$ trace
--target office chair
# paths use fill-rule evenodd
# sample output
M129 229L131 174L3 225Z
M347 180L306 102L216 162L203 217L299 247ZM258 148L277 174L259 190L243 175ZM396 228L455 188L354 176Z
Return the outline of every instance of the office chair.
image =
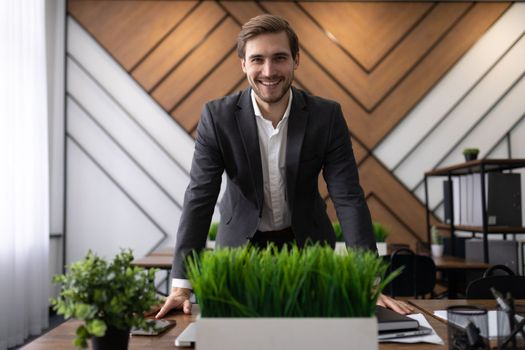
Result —
M383 292L391 297L400 296L410 296L417 297L432 293L436 282L436 268L434 262L430 257L416 254L411 250L406 248L402 248L395 251L389 256L383 258L390 263L389 273L404 265L402 273L386 286Z
M496 265L487 269L483 275L483 277L473 281L467 286L466 295L467 299L494 299L494 297L490 290L491 286L504 295L508 292L516 299L521 299L525 298L525 276L516 276L513 271L504 265ZM502 276L501 271L505 273Z

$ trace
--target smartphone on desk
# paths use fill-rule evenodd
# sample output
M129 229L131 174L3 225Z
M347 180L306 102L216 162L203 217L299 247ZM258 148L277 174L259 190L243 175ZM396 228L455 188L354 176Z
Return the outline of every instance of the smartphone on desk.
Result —
M146 321L150 324L153 324L153 329L145 329L133 327L130 331L131 335L152 336L158 335L162 333L176 324L176 320L167 320L163 319L155 320L154 319Z

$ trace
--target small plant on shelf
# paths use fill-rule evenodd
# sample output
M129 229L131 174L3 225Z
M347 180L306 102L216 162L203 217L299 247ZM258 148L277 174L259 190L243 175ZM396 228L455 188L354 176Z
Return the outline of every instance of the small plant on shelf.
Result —
M443 243L443 238L440 234L438 229L434 224L431 228L431 246L432 256L437 257L442 257L444 248Z
M389 229L384 225L378 222L373 222L373 230L376 242L386 242L386 240L390 233Z
M479 153L479 149L477 148L466 148L463 150L463 154L464 156L466 161L470 161L478 159L477 158Z

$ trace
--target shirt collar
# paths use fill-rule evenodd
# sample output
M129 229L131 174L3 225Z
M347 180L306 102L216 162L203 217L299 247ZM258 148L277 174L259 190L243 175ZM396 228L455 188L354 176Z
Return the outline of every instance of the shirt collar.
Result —
M262 118L265 120L256 101L255 93L253 89L251 89L251 96L252 104L255 116L258 117ZM294 90L290 89L288 104L283 116L279 122L280 124L283 120L287 119L290 113L293 95L293 91Z

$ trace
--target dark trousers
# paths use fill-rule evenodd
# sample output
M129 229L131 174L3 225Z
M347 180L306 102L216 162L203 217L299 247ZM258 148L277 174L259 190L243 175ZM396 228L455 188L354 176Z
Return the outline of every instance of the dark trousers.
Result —
M295 241L295 237L291 228L289 227L282 230L274 231L268 231L262 232L257 230L255 234L250 240L250 244L261 249L266 248L271 242L275 246L280 250L286 245L292 245Z

